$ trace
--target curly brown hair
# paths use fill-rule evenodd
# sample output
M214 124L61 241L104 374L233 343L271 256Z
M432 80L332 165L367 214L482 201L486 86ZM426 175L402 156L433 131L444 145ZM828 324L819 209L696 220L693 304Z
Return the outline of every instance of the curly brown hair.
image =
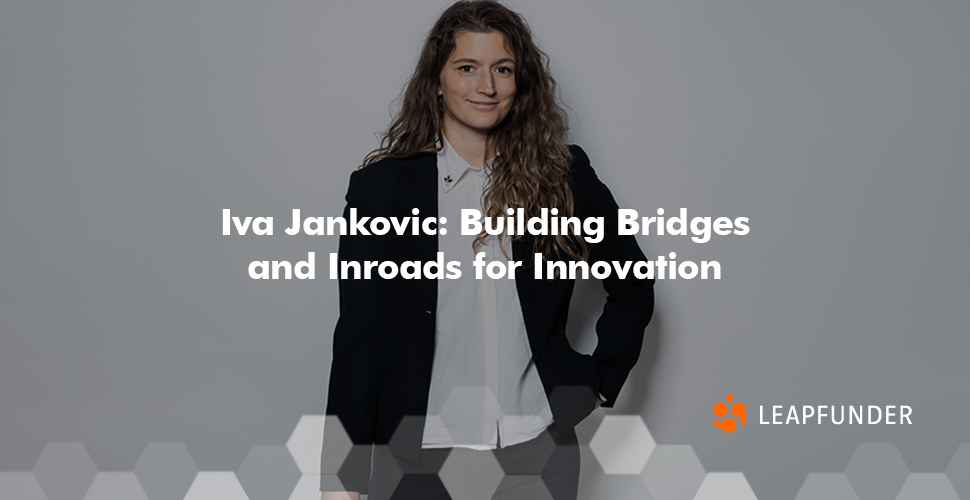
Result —
M428 34L415 69L402 96L400 110L380 140L380 146L365 157L361 168L384 158L402 158L425 152L438 152L442 143L444 107L437 93L442 69L455 48L457 36L465 32L502 33L509 49L515 57L514 73L516 92L510 111L503 121L490 131L486 143L486 151L502 153L488 164L489 181L482 196L482 203L486 217L505 217L505 207L524 208L527 217L539 215L540 208L558 208L560 217L574 216L573 192L569 182L572 157L565 142L568 125L567 115L560 103L557 84L550 72L548 57L533 41L531 30L521 15L492 0L457 1L444 11ZM550 259L564 254L571 259L586 260L588 252L585 242L578 235L536 236L534 251ZM489 235L483 232L474 239L475 252Z

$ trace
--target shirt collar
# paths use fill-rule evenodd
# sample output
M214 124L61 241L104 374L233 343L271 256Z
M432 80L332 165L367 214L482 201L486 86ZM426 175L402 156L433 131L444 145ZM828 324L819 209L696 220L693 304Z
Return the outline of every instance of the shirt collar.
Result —
M453 188L464 178L469 175L485 176L484 168L477 168L472 166L456 152L442 133L442 139L443 143L441 149L437 154L437 163L439 178L446 193Z

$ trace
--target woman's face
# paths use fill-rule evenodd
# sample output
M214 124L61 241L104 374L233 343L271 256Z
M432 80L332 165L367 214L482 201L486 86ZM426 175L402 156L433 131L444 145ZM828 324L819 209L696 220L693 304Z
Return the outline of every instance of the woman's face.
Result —
M509 112L516 92L514 57L507 48L504 35L498 32L481 33L475 32L463 32L455 38L455 48L441 71L437 95L442 96L445 111L444 116L444 128L466 138L470 135L487 136L488 132L503 120Z

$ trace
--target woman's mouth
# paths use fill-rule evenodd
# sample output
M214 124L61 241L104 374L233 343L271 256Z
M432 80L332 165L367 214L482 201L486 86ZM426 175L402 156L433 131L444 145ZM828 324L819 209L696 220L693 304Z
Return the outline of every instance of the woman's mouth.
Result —
M484 101L469 101L473 106L479 109L486 110L490 110L495 108L498 104L498 102Z

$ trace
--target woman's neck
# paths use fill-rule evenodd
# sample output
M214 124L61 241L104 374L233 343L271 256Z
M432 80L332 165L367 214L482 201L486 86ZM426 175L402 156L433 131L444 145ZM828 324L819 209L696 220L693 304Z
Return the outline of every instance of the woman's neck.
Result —
M447 120L443 132L445 137L453 149L467 162L473 167L480 168L485 163L486 157L487 135L470 130L461 130L456 127L448 127Z

